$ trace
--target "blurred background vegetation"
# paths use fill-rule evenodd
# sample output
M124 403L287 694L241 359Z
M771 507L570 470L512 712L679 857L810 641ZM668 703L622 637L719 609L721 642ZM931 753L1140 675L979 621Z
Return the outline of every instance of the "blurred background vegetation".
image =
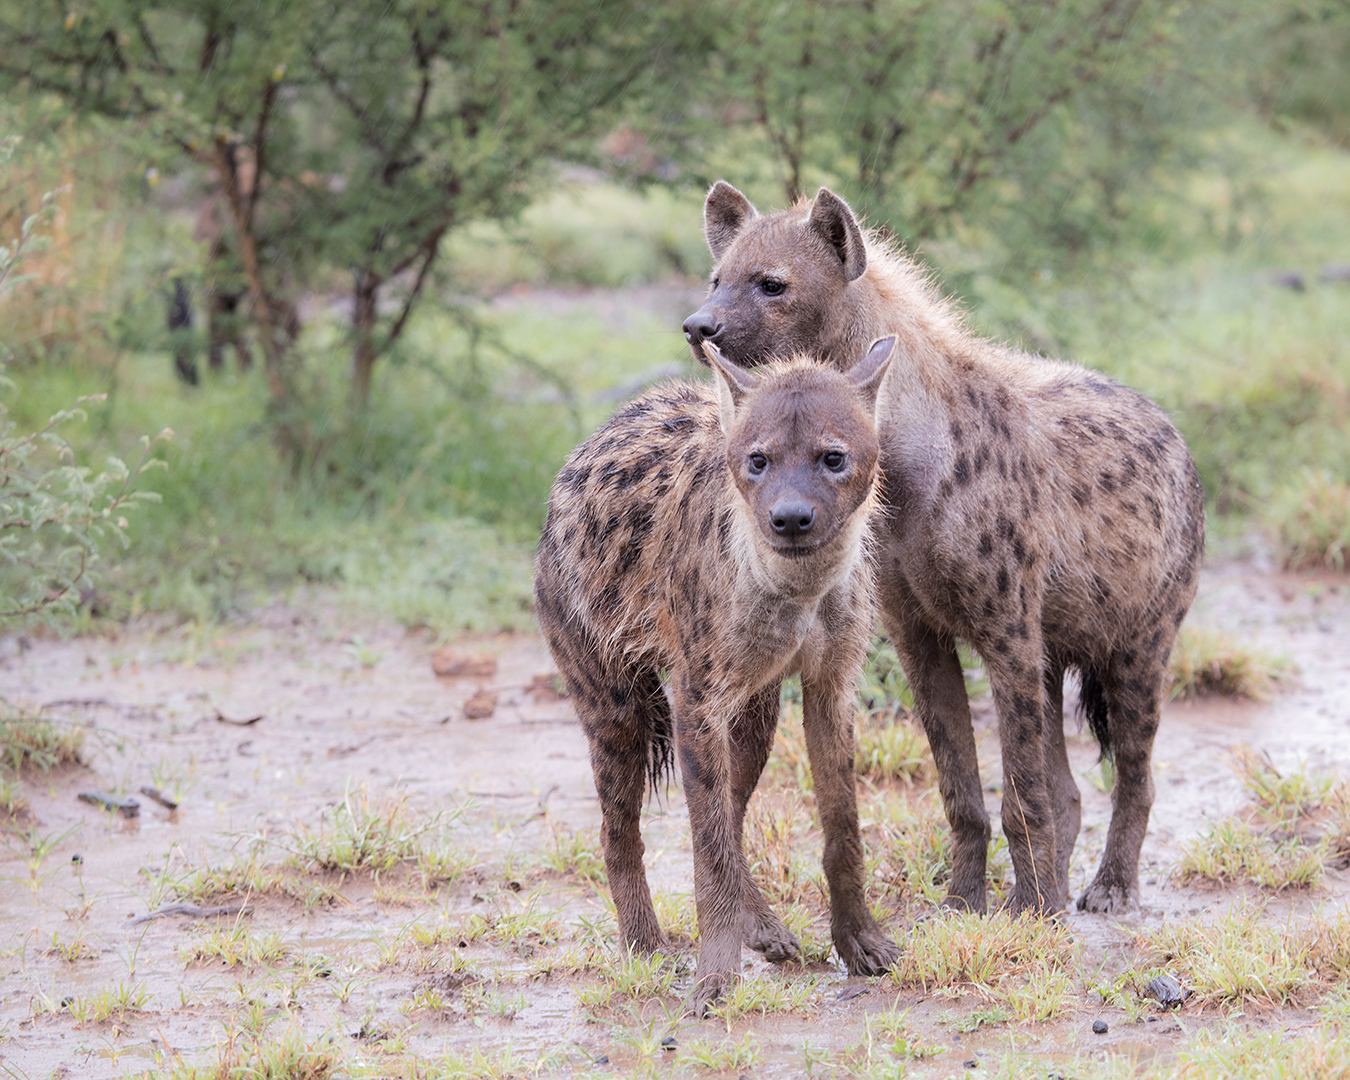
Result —
M168 466L137 481L163 498L127 516L128 549L104 560L62 626L84 630L151 616L201 630L314 584L331 586L344 603L442 633L528 626L530 560L551 479L568 451L623 398L657 378L690 370L679 321L697 305L709 261L701 231L702 193L723 176L768 210L826 183L930 266L981 332L1097 367L1156 398L1176 417L1200 464L1218 543L1272 550L1291 565L1343 567L1350 536L1350 9L1342 0L1197 3L1138 0L694 0L381 0L261 0L245 8L224 0L0 0L0 136L19 137L0 177L0 238L12 247L49 191L52 216L0 298L7 432L33 432L84 395L87 420L61 426L68 461L140 460L139 439L167 427L176 434L150 451Z

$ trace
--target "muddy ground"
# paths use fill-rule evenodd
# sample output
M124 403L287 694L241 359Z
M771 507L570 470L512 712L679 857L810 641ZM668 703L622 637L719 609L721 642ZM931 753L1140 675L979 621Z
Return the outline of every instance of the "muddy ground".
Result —
M1242 744L1267 753L1278 769L1326 776L1350 764L1350 588L1345 578L1291 576L1250 561L1211 563L1192 620L1293 658L1299 680L1264 704L1209 700L1167 706L1154 760L1158 795L1144 852L1142 912L1123 920L1071 913L1072 987L1056 1018L1043 1022L996 1018L968 1033L964 1022L995 1000L986 986L931 988L849 978L824 956L828 924L805 869L799 891L818 961L776 970L746 951L746 978L779 994L752 1015L696 1022L678 1015L687 964L667 994L603 995L619 966L602 887L592 880L598 812L584 739L567 701L528 686L553 668L538 637L512 636L455 643L498 658L490 677L436 678L427 637L344 617L320 595L264 610L204 641L187 631L133 630L105 639L0 641L0 695L86 729L83 765L23 774L30 815L10 826L0 862L0 1071L11 1076L115 1077L253 1055L291 1038L338 1059L342 1070L381 1075L524 1075L538 1065L584 1075L695 1074L712 1064L732 1075L971 1075L975 1070L1083 1074L1087 1063L1113 1054L1164 1072L1205 1028L1308 1032L1318 1023L1315 994L1283 1006L1194 1004L1164 1015L1129 980L1141 930L1220 917L1232 904L1266 904L1264 920L1327 918L1350 898L1348 872L1330 868L1318 889L1273 891L1182 882L1174 873L1184 844L1250 802L1230 752ZM342 804L380 808L432 861L404 859L380 874L316 869L314 841L342 815ZM648 864L669 919L692 919L687 816L677 787L648 812ZM1097 751L1084 731L1069 739L1084 796L1084 823L1071 874L1076 892L1091 876L1104 841L1110 798L1091 781ZM936 909L881 865L870 889L901 944ZM264 891L203 895L200 871L248 868L279 868ZM172 813L140 795L140 816L130 820L77 800L81 791L133 795L150 785L180 801ZM864 786L864 818L878 821L889 800L931 809L932 794L925 786ZM976 708L990 808L997 823L997 744L987 700ZM186 898L199 905L248 905L231 915L142 917ZM795 853L807 866L819 850L805 795ZM468 720L464 703L484 686L498 690L494 716ZM789 770L771 768L768 801L790 799ZM1123 992L1109 1005L1091 987L1121 972ZM867 1039L881 1030L905 1035L888 1057ZM888 1028L876 1016L907 1011Z

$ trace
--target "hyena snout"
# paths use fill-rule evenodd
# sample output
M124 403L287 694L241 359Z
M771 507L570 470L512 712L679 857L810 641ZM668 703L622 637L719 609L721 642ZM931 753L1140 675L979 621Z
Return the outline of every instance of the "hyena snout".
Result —
M682 325L686 339L691 346L696 348L704 341L719 343L723 337L724 325L720 313L711 310L706 305L686 318Z
M816 507L803 498L787 498L776 501L769 509L769 524L774 533L784 538L794 538L808 534L816 521Z

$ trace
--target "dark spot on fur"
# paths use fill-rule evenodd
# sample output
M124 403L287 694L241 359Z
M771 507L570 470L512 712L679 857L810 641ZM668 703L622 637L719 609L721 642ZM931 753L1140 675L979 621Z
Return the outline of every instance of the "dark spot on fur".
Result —
M709 787L711 780L705 770L698 754L692 747L682 746L678 749L683 778L686 784L691 783L703 788Z
M980 536L978 548L979 555L983 558L987 558L991 556L993 551L993 542L992 538L988 532L983 532Z
M971 467L967 455L963 453L958 456L954 468L954 477L957 483L962 486L968 485L971 479Z
M1000 595L1006 595L1009 589L1010 581L1008 571L1006 567L1000 567L996 576L996 589Z
M1155 529L1161 531L1163 524L1163 518L1161 505L1157 498L1150 494L1146 494L1145 497Z
M645 540L653 525L653 507L646 503L639 503L630 508L627 516L630 530L630 542L635 546L639 545Z

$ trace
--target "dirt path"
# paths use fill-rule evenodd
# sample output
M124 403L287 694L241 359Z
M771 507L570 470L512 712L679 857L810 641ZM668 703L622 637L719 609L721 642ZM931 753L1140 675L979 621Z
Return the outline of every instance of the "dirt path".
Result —
M13 826L0 857L0 1066L14 1076L110 1077L284 1051L335 1062L335 1074L409 1075L415 1059L429 1075L524 1075L540 1064L576 1073L642 1071L692 1075L715 1065L730 1075L946 1074L1057 1066L1066 1076L1105 1053L1133 1057L1162 1069L1231 1009L1188 1004L1176 1018L1137 998L1141 931L1214 920L1236 902L1267 902L1263 923L1333 917L1350 895L1347 872L1330 868L1318 889L1267 894L1255 888L1182 885L1173 874L1184 843L1250 803L1229 749L1242 744L1267 753L1281 774L1327 775L1350 762L1350 585L1225 562L1208 570L1193 619L1290 655L1303 670L1298 684L1264 705L1212 702L1168 706L1155 757L1158 797L1144 854L1143 912L1126 920L1070 914L1068 967L1044 986L1027 974L1026 994L1064 997L1051 1020L1018 1020L1019 999L994 986L850 980L829 962L809 804L771 767L760 821L777 808L798 824L782 855L784 882L818 962L777 972L747 951L748 1015L696 1023L677 1017L682 970L657 994L658 973L627 971L605 938L614 928L594 875L598 814L584 739L566 702L527 688L552 666L539 639L517 635L458 644L497 656L497 672L486 679L436 679L428 641L387 626L343 625L318 602L259 611L251 623L199 644L184 635L130 633L114 640L0 641L0 696L46 706L45 716L86 725L85 766L24 775L31 816ZM932 795L885 786L864 791L870 848L881 852L872 891L902 943L929 931L935 909L896 873L895 821L932 821ZM691 927L690 858L683 800L677 790L648 813L648 860L666 924ZM1091 784L1096 749L1083 733L1070 738L1072 762L1083 775L1084 826L1071 875L1076 891L1086 883L1103 846L1110 797ZM1243 1030L1304 1031L1322 1021L1306 1008L1336 988L1319 985L1285 1008L1250 1004ZM134 820L77 800L93 790L140 799ZM987 705L978 709L985 776L996 789L997 754ZM498 691L495 716L466 720L463 704L485 685ZM395 852L385 872L324 870L319 863L368 860ZM247 906L231 914L149 913L176 903ZM206 890L206 871L234 875L235 892ZM180 802L172 812L136 792L150 785ZM1108 1004L1098 986L1120 975L1121 993Z

